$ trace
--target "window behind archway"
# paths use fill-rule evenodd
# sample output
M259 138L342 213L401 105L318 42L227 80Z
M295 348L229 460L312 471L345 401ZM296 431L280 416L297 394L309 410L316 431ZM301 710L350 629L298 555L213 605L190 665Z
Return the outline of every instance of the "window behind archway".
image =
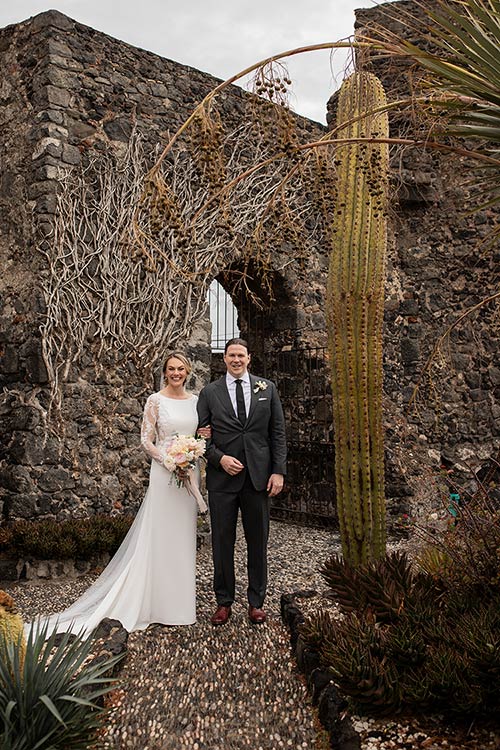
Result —
M219 352L224 350L225 343L229 339L240 336L240 331L238 327L238 314L230 296L219 283L215 278L209 287L208 296L210 319L212 326L211 347L213 352Z

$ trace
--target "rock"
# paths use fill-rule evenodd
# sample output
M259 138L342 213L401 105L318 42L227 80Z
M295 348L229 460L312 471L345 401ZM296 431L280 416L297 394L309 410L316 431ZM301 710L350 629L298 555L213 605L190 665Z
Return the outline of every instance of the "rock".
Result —
M0 583L7 581L9 582L16 581L18 578L17 559L1 558L0 556Z
M299 634L295 647L295 653L299 669L304 673L306 677L314 670L318 668L320 664L320 658L318 652L310 648Z
M33 492L35 489L35 485L29 471L25 466L19 465L13 466L5 466L0 474L0 479L2 482L4 488L12 492L22 494Z
M30 519L36 517L38 496L37 494L20 494L16 493L16 494L6 496L6 514L9 519Z
M100 493L105 498L108 503L111 503L122 498L123 496L123 491L116 476L108 474L102 477L100 484Z
M33 19L32 26L33 31L38 31L47 27L52 27L63 30L71 30L75 23L70 18L59 11L55 10L49 10L36 15Z
M339 720L332 729L330 736L330 747L334 750L361 750L361 739L357 732L353 728L351 720L347 717L346 717Z
M68 471L59 467L52 468L48 468L45 472L41 474L38 480L38 486L45 492L57 492L62 490L73 489L76 484L75 480Z
M81 154L80 149L75 146L72 146L68 144L64 144L62 151L62 160L66 163L72 165L76 165L80 164L81 160Z
M318 715L322 724L328 731L332 731L339 719L339 715L347 706L347 701L339 693L334 684L330 682L320 693L318 701Z
M317 705L322 692L327 686L331 684L331 676L329 672L322 668L316 668L309 675L307 683L311 694L313 705Z
M491 382L493 386L500 386L500 368L496 367L490 367L488 370L488 374Z
M418 343L414 340L410 338L406 337L401 340L401 354L403 363L408 364L418 361L420 358L420 349Z
M304 621L304 617L299 608L295 605L293 594L289 595L283 594L281 600L281 609L283 621L287 624L290 630L290 634L292 646L295 645L298 635L298 625Z
M106 651L113 655L117 655L126 651L128 639L128 631L124 628L119 620L114 619L105 618L100 623L94 632L94 636L100 639L104 639Z
M116 141L128 142L132 129L132 124L130 120L123 118L117 118L104 124L104 129L109 138Z

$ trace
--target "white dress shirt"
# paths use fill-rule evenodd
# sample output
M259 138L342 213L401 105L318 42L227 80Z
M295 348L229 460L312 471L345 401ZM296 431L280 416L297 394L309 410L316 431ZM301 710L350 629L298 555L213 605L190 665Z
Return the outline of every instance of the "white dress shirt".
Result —
M239 378L242 382L242 386L245 403L246 416L248 417L251 400L251 385L248 371ZM237 410L236 393L236 379L230 374L226 372L226 383L235 415L238 416Z

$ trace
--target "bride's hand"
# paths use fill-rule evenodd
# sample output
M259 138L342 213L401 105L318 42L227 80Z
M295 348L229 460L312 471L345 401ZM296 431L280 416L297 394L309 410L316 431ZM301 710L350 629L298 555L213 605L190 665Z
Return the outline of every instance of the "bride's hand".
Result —
M206 439L210 439L212 434L211 427L212 426L208 425L204 427L198 427L197 432L200 436Z

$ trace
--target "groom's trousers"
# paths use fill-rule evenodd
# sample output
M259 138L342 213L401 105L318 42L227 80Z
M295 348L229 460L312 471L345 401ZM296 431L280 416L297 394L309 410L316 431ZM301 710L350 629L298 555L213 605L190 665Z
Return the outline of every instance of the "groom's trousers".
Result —
M234 551L238 513L240 509L247 547L248 599L250 606L261 608L264 602L267 584L267 545L269 533L270 500L266 491L256 491L247 475L244 485L238 492L209 492L209 502L211 521L212 547L214 570L214 589L218 605L230 606L233 602L235 597Z

